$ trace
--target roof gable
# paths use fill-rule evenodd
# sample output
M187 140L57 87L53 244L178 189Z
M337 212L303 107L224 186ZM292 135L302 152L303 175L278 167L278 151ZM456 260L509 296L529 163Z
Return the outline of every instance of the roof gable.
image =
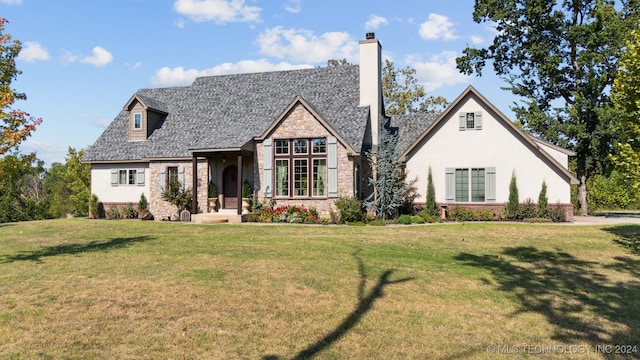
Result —
M346 147L349 153L354 155L358 153L350 145L340 134L337 130L327 122L305 99L300 96L297 96L278 117L256 140L260 141L270 136L275 130L278 127L284 122L295 108L299 105L303 107L307 111L330 133L335 136L339 143Z
M425 139L436 131L443 122L448 121L454 121L458 118L455 113L463 101L470 97L475 97L483 105L496 115L495 119L510 130L519 139L526 144L531 149L539 154L557 170L569 178L572 184L578 183L578 179L541 147L540 140L523 131L510 121L507 117L472 86L468 86L445 110L444 112L437 117L433 123L403 151L399 159L406 161ZM564 149L564 153L570 156L573 154L568 150ZM554 148L560 148L555 145Z

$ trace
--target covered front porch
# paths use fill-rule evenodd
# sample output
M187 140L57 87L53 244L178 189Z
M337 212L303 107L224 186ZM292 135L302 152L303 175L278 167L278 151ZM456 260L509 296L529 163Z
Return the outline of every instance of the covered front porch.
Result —
M193 176L193 197L191 213L197 219L200 214L220 214L242 216L242 190L243 182L248 181L253 190L253 179L254 155L253 151L240 149L210 150L192 150L192 165L194 174L203 174L198 169L198 165L203 166L202 159L206 159L206 176ZM208 188L213 185L217 188L217 196L214 200L218 204L215 209L209 206Z

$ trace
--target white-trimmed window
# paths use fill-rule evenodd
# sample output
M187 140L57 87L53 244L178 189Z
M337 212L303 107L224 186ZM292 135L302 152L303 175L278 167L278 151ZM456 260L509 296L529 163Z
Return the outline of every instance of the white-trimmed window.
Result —
M111 186L139 186L144 185L145 181L145 173L144 169L111 169Z
M142 114L140 113L135 113L133 114L134 122L134 129L138 129L136 130L142 129Z
M495 202L496 198L495 183L495 177L496 171L494 167L488 167L486 168L447 168L445 171L445 198L447 202Z

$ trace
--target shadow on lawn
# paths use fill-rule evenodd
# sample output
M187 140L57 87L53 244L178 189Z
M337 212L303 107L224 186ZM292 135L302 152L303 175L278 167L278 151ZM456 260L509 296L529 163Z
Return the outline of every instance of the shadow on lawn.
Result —
M612 241L629 250L632 254L636 255L640 255L640 225L621 225L612 227L604 228L604 230L618 237Z
M356 251L353 255L358 263L358 268L360 280L358 286L358 301L354 310L333 330L314 343L308 346L291 359L296 360L310 359L333 344L350 331L362 318L366 313L370 311L375 301L384 296L383 289L389 285L396 284L413 280L413 277L394 280L389 279L394 270L387 270L379 277L375 286L368 293L365 293L367 278L363 261ZM263 356L263 360L280 360L280 356L271 355Z
M581 260L563 251L544 251L531 247L511 247L503 250L500 255L478 255L462 253L454 257L468 265L490 270L492 274L490 282L497 282L497 289L514 294L520 302L520 309L513 315L530 312L543 315L553 327L552 339L571 344L586 344L597 345L608 344L619 345L626 344L635 345L640 343L640 306L637 297L640 292L640 284L636 281L619 281L614 283L605 275L596 271L601 265L595 262ZM601 267L628 274L634 265L637 271L638 262L634 263L615 258L616 262ZM600 319L614 323L616 329L602 323Z
M154 238L147 236L137 236L139 237L121 238L116 238L106 241L94 241L83 244L63 244L55 246L45 247L32 251L23 252L13 255L0 255L0 263L9 263L19 261L29 261L42 262L42 258L61 255L66 255L100 251L105 251L122 248L126 247L133 243L148 241Z

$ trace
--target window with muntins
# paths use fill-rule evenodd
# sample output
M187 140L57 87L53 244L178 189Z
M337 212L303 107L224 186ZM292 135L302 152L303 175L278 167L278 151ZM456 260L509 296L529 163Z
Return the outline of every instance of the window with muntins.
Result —
M459 131L482 130L482 111L477 111L475 112L459 112Z
M456 168L455 173L451 172L446 175L455 176L453 184L455 191L455 198L450 200L455 200L455 202L483 202L487 201L485 192L487 191L487 173L484 168L473 168L469 169L465 168ZM494 185L495 180L490 180L495 178L495 170L489 174L493 177L488 181ZM448 193L450 188L445 191Z
M111 169L111 185L114 186L144 185L145 178L144 173L144 169Z
M282 198L327 197L327 138L304 138L302 139L280 139L274 140L274 163L275 167L274 180L274 196Z

